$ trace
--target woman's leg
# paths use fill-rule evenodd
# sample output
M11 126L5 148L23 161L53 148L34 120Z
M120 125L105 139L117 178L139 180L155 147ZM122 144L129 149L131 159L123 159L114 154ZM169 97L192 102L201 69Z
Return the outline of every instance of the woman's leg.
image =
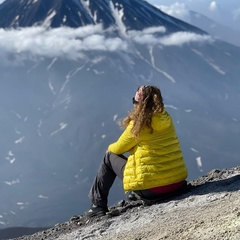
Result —
M95 179L89 193L89 197L94 205L100 207L104 209L107 209L108 200L108 196L110 188L111 188L116 177L117 176L121 179L123 179L123 173L127 159L126 157L122 155L118 155L108 152L104 155L104 156L103 160L100 166Z

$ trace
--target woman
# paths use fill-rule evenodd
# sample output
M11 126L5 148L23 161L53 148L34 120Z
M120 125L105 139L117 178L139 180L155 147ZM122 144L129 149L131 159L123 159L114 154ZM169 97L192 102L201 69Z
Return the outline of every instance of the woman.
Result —
M90 210L86 213L89 217L105 215L108 210L108 197L109 191L117 175L123 182L124 192L133 191L144 199L156 199L177 192L186 185L187 169L183 158L182 153L172 120L164 107L163 100L161 94L160 89L154 86L141 86L137 91L133 100L134 108L123 121L122 125L125 129L121 136L115 143L110 144L101 164L94 182L89 194L92 204ZM129 156L127 159L123 154L129 151Z

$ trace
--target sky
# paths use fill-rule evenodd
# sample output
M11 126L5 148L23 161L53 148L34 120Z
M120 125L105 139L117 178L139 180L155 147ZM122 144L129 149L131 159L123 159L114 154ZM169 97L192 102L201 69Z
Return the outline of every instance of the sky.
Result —
M239 31L240 15L240 0L214 0L216 1L210 0L146 0L150 3L154 5L160 6L163 11L167 13L183 20L187 20L188 16L188 11L191 10L198 12L222 24L232 28Z

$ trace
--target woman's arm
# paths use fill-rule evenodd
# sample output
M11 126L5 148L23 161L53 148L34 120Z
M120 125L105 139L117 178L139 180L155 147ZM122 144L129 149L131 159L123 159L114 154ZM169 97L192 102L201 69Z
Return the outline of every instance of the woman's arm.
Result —
M108 151L113 153L116 154L122 154L127 152L131 150L138 142L135 137L131 132L131 131L133 124L131 121L125 130L122 134L117 141L109 145L108 150Z

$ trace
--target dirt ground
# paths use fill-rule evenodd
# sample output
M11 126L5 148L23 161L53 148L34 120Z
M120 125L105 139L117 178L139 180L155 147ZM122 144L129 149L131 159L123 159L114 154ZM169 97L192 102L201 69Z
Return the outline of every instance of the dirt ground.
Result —
M220 170L214 170L210 172L205 176L191 182L191 187L188 192L177 197L149 206L144 205L142 201L128 202L121 201L118 205L111 208L112 214L98 219L86 219L82 216L76 216L66 223L56 225L55 227L32 235L15 239L22 240L50 240L54 239L63 240L92 240L90 239L109 240L119 239L128 240L141 240L145 239L152 240L199 240L240 240L240 167L235 168Z

